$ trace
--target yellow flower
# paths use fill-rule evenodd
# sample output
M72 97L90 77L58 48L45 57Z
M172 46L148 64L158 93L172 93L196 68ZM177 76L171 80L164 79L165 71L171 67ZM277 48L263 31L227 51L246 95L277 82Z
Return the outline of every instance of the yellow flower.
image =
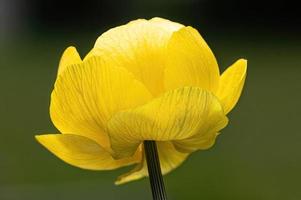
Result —
M119 177L116 183L120 184L147 176L147 168L144 156L142 141L147 140L153 140L157 142L162 171L163 175L177 167L194 151L207 149L212 146L220 130L224 128L228 122L226 115L236 104L240 96L246 76L247 61L243 59L238 60L221 75L215 57L202 37L194 28L160 18L154 18L150 20L139 19L118 27L110 29L99 37L90 53L82 61L74 46L66 49L60 61L57 78L51 97L50 113L53 123L62 134L49 134L36 136L37 140L50 151L67 163L81 168L95 170L109 170L133 164L137 164L135 168L128 173Z

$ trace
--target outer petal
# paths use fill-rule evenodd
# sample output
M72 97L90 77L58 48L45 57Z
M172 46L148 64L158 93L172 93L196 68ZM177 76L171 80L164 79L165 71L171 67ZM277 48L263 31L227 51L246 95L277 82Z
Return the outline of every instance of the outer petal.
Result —
M186 153L182 153L176 150L172 142L157 142L157 147L160 160L161 169L163 174L167 174L168 173L177 167L185 161L189 154ZM119 177L115 183L117 184L121 184L148 176L148 173L146 161L144 157L143 156L143 160L131 171Z
M155 18L149 21L140 19L118 27L110 29L110 30L102 34L97 40L94 48L89 55L99 55L105 58L109 62L127 69L134 74L136 78L146 86L152 94L156 96L163 92L164 87L163 86L164 65L166 56L165 51L167 43L168 42L173 31L182 26L181 25L159 18Z
M151 96L145 87L133 78L133 76L124 69L113 66L109 63L105 63L98 57L92 57L78 65L69 66L62 75L58 77L51 98L50 112L52 121L59 130L63 133L69 133L81 135L93 139L104 147L109 147L108 135L105 132L106 125L109 118L118 111L134 107L143 104L151 98Z
M196 136L201 139L206 132L210 133L218 128L215 127L221 122L224 122L226 118L219 102L216 97L209 92L197 87L185 87L170 91L148 103L139 107L118 113L112 117L108 124L108 129L111 140L112 150L113 148L116 157L119 158L130 156L135 152L137 148L143 140L168 141L173 141L184 140Z
M166 62L165 79L165 86L167 90L185 86L197 86L207 90L213 92L217 89L219 81L219 70L218 65L214 56L212 52L209 47L201 36L198 31L191 27L183 27L178 32L174 32L168 44L168 50L167 54L168 58Z
M247 69L247 60L241 59L237 61L232 65L221 75L220 80L220 85L216 93L216 95L220 100L223 106L224 110L226 114L231 111L237 102L241 94L243 86L245 81Z
M58 75L60 75L66 68L68 66L81 63L82 61L75 47L71 46L64 51L64 52L61 58L59 65L58 71Z
M88 138L81 136L77 135L65 134L52 134L48 135L40 135L35 137L41 144L58 157L67 163L77 167L93 170L108 170L135 163L141 159L141 152L134 155L134 157L118 160L114 160L110 154L96 142Z

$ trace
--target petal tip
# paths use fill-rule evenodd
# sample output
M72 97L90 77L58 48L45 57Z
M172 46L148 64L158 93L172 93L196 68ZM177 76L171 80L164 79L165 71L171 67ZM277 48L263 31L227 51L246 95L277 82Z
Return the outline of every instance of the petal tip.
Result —
M69 57L73 56L73 57L75 56L80 57L78 52L76 48L76 47L71 45L71 46L68 47L64 50L62 58L63 57Z
M35 135L34 137L37 142L41 142L39 141L41 136L41 135Z
M38 143L39 143L46 148L49 149L49 143L50 145L49 141L50 141L55 137L59 135L62 135L60 134L44 134L42 135L36 135L34 136Z
M239 59L247 63L248 60L244 58Z
M119 186L123 184L124 184L124 182L118 178L114 183L114 185Z
M245 70L247 68L248 60L243 58L241 58L238 60L236 61L242 65L243 68L244 66Z
M43 143L42 142L45 137L45 135L35 135L34 137L39 143Z
M58 75L62 74L63 71L69 66L73 64L77 64L82 62L81 58L79 54L74 46L68 46L63 53L59 63L58 74Z
M239 63L242 69L243 73L243 79L246 77L247 69L248 60L246 59L242 59L244 58L240 59L236 62L241 62Z
M68 47L64 50L67 51L77 51L75 46L72 45Z

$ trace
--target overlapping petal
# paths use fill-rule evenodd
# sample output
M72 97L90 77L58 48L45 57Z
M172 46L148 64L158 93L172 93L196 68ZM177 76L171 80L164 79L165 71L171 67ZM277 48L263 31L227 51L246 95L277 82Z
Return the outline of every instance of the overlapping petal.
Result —
M219 80L219 70L217 62L212 52L209 47L201 36L198 31L191 27L184 27L176 32L174 32L168 44L167 56L165 74L165 90L174 89L179 87L190 86L196 86L214 92L218 88Z
M221 76L220 79L220 84L218 89L216 93L216 95L220 100L223 106L224 110L226 114L231 111L236 104L241 94L243 86L245 81L247 69L247 60L243 59L240 59L237 61L228 68L226 70Z
M51 101L50 110L51 118L56 127L63 133L69 133L81 135L93 139L104 147L110 146L107 134L105 129L107 122L113 114L121 110L135 107L143 104L149 100L151 96L147 89L123 68L119 68L109 63L104 62L100 57L91 57L80 64L68 66L56 81L54 90L51 96Z
M227 121L220 104L216 97L211 93L197 87L185 87L170 91L146 104L136 108L123 111L118 113L113 116L108 123L108 131L110 136L112 148L114 151L116 158L121 158L133 155L137 148L143 140L166 141L180 141L183 148L190 143L185 143L186 139L195 138L200 140L207 136L207 133L216 134L212 131L219 131L218 129L224 127ZM200 149L201 149L203 144L199 143L195 147ZM223 126L215 126L223 123Z
M88 138L82 136L69 134L49 134L47 135L42 135L36 136L36 139L45 147L51 152L58 157L67 163L80 168L94 170L109 170L139 162L141 159L141 151L137 152L133 157L129 157L124 159L118 160L113 159L110 153L105 150L104 148L94 141Z
M125 25L113 28L104 33L98 38L92 51L89 55L99 55L111 63L125 68L134 74L135 78L142 82L154 96L157 96L164 91L163 81L166 53L166 46L173 32L183 26L179 24L159 18L155 18L148 21L141 19L133 21Z

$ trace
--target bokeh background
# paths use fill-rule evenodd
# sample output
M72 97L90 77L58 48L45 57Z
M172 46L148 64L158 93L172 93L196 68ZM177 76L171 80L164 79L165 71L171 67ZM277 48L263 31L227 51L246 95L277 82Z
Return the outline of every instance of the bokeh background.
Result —
M301 39L300 35L301 20L299 8L294 1L275 1L253 0L248 1L228 0L223 1L205 0L130 0L126 1L106 0L64 1L60 0L0 0L0 200L68 200L72 200L152 199L148 181L144 179L117 187L113 183L117 176L131 168L129 167L113 171L86 171L67 165L48 152L34 140L34 135L44 133L58 133L50 121L48 110L50 95L56 75L58 63L62 52L68 45L75 45L82 56L91 49L97 37L105 30L137 18L148 18L158 16L197 27L214 51L222 70L241 57L249 59L248 74L243 94L238 105L229 116L230 122L219 137L214 147L206 151L200 151L191 155L187 161L176 170L165 176L165 180L169 199L175 200L186 199L227 200L301 200L301 133L300 129L301 119Z

